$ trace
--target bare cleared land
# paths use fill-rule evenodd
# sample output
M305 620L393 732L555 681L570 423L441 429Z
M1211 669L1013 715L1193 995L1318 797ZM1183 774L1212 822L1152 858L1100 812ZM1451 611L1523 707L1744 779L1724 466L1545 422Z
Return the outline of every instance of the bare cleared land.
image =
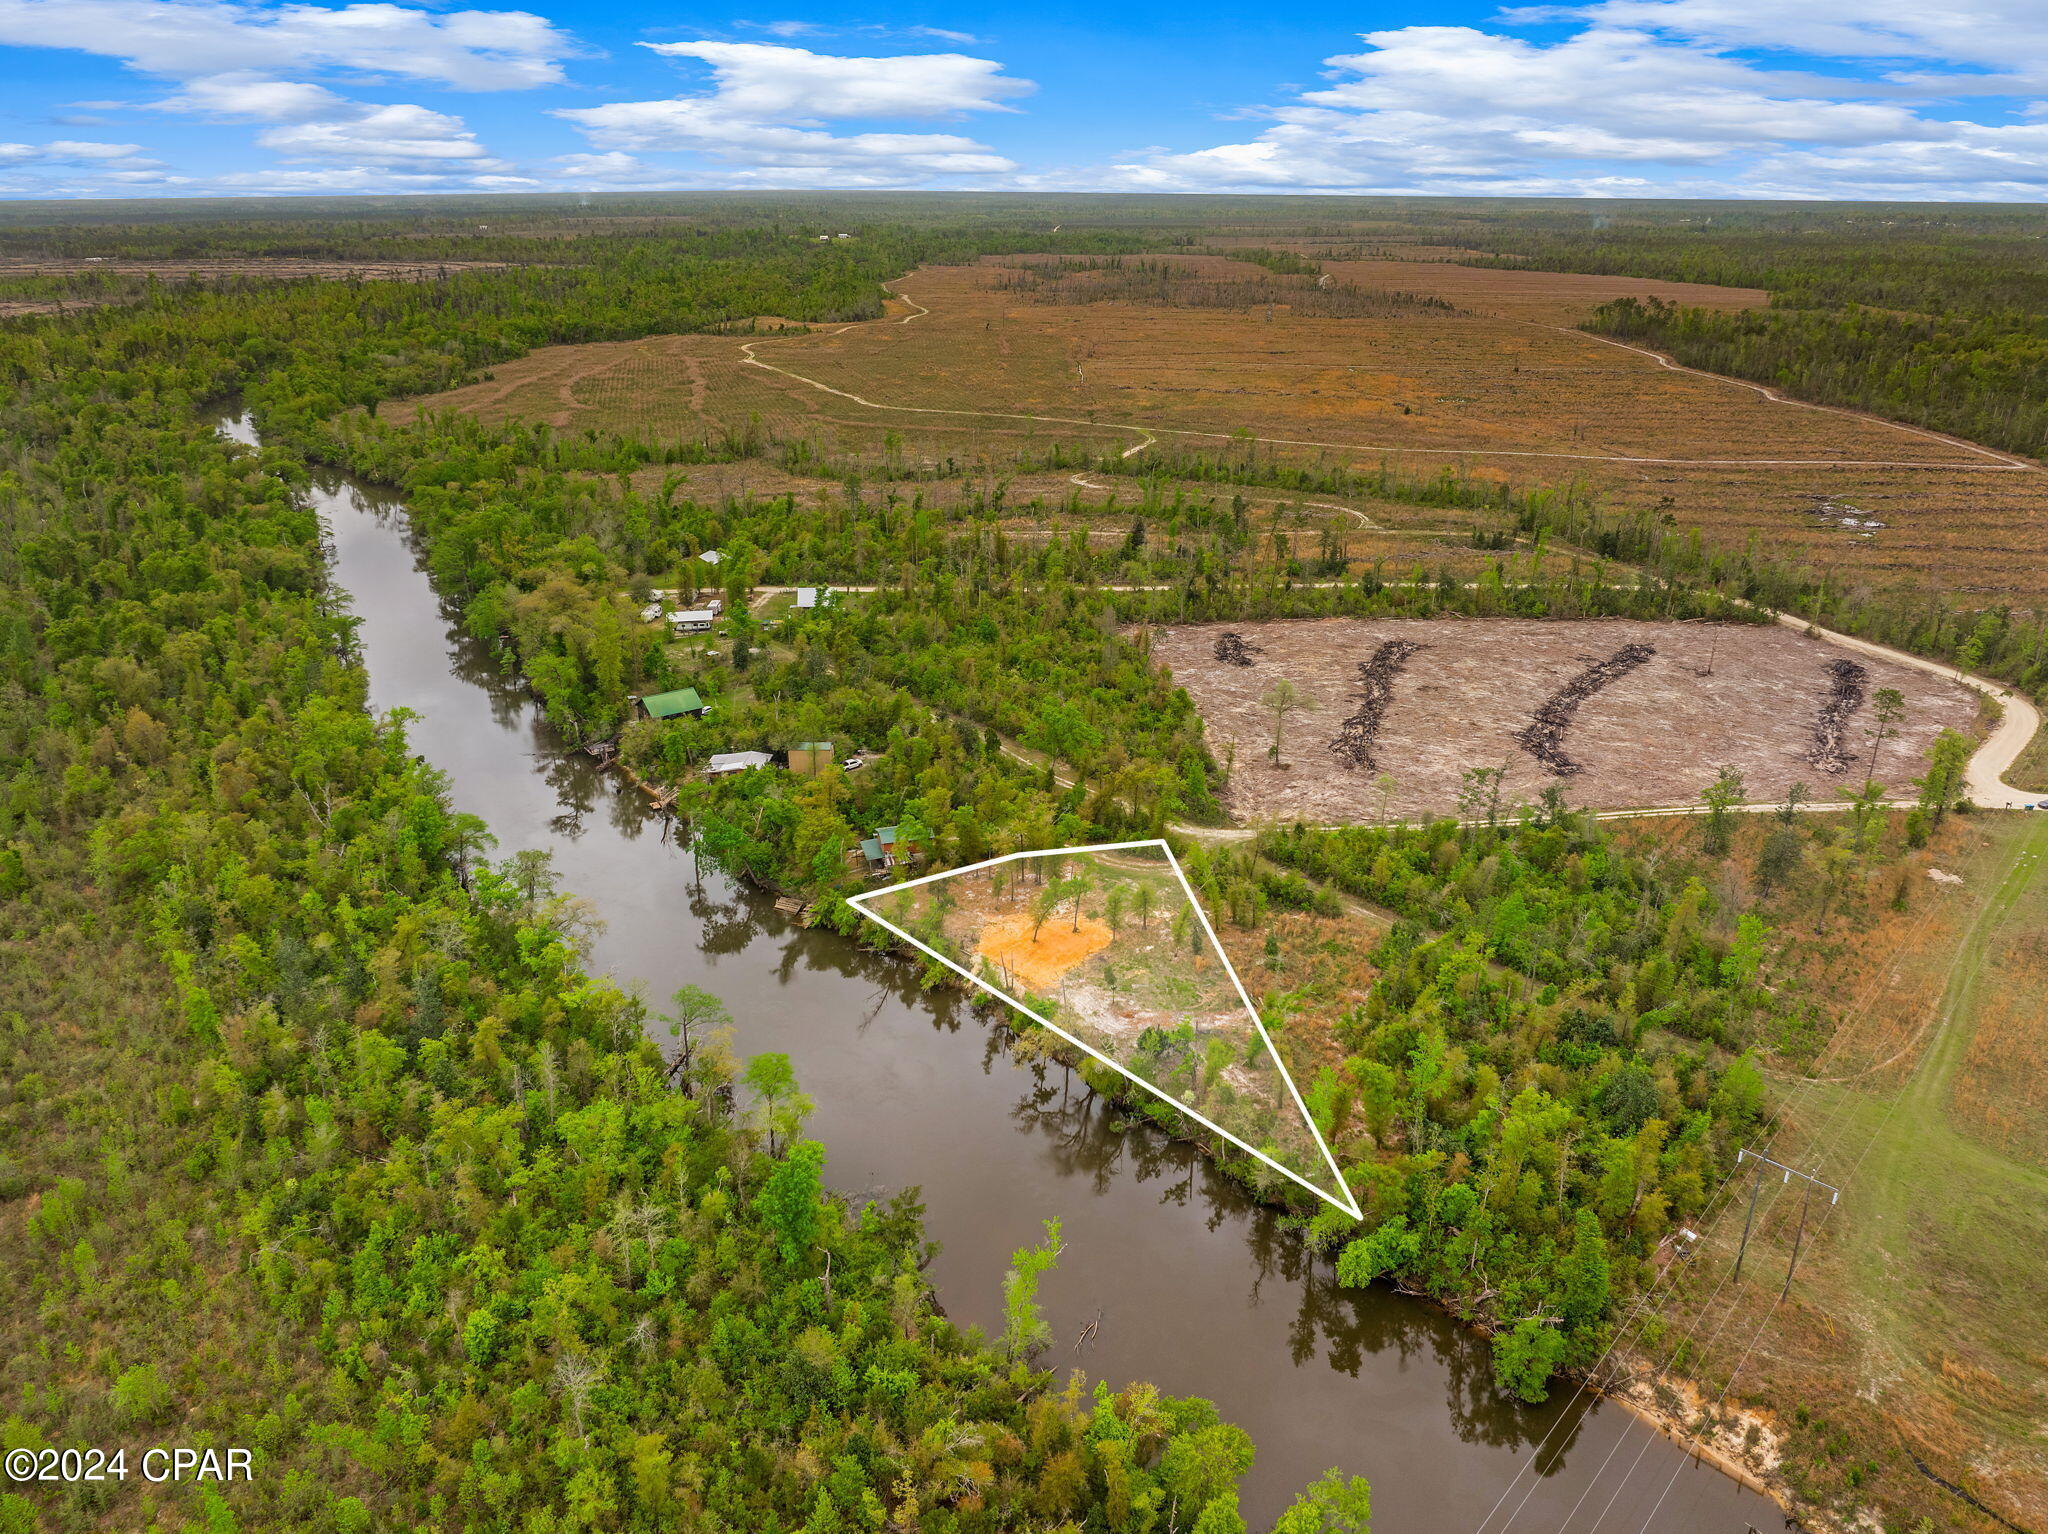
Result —
M1926 749L1942 728L1972 729L1979 709L1975 693L1920 671L1848 653L1779 626L1620 621L1326 619L1171 627L1153 631L1152 653L1188 691L1205 718L1211 752L1233 761L1226 801L1238 818L1340 823L1455 812L1464 773L1503 766L1502 803L1530 802L1555 782L1573 803L1602 809L1692 804L1724 765L1741 773L1750 800L1776 799L1801 780L1822 800L1862 780L1871 768L1872 695L1893 687L1905 697L1906 720L1876 753L1874 777L1902 792L1923 771ZM1281 722L1281 764L1269 757L1275 732L1274 685L1291 682L1302 700ZM1840 688L1844 660L1857 668L1854 703Z
M1668 515L1723 548L1755 543L1774 557L1881 588L1909 586L1966 600L2048 608L2048 489L2040 474L1985 451L1871 418L1771 400L1753 385L1665 368L1655 358L1571 329L1596 303L1635 293L1720 308L1757 304L1760 293L1619 277L1479 269L1437 260L1328 261L1333 283L1444 300L1453 311L1415 309L1357 318L1293 313L1286 302L1230 309L1173 301L1175 286L1264 282L1264 269L1220 257L1172 255L1166 302L1079 302L1087 285L1115 275L1071 271L1049 293L1017 287L1051 258L1012 257L912 273L882 321L769 336L691 335L551 349L499 367L491 380L416 403L671 440L756 428L768 443L804 442L829 459L959 474L989 473L1056 442L1121 455L1138 471L1161 447L1427 473L1444 466L1525 486L1581 477L1616 506Z
M867 324L763 345L764 359L847 394L923 410L1008 410L1143 425L1220 447L1247 430L1277 448L1298 447L1373 460L1382 452L1501 460L1542 455L1550 475L1617 458L1971 465L1992 460L1874 421L1775 404L1747 386L1661 368L1653 360L1565 327L1457 309L1350 318L1291 314L1283 302L1237 310L1172 303L1084 302L1092 273L1072 272L1059 284L1076 302L1045 302L1046 294L1005 289L1030 262L922 270L898 287L932 312L910 324ZM1359 271L1356 285L1415 292L1429 274L1550 281L1549 274L1473 272L1432 263L1398 263L1380 283ZM1165 258L1193 284L1260 278L1264 269L1215 257ZM917 426L912 409L899 408L897 427Z

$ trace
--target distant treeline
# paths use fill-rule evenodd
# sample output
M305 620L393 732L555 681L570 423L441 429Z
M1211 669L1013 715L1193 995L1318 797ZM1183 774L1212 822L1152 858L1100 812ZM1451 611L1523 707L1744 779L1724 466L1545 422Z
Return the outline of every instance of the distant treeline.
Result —
M1344 283L1312 275L1320 270L1309 262L1288 263L1285 275L1265 277L1211 277L1181 262L1167 260L1035 263L1017 266L997 281L998 291L1023 294L1039 302L1065 304L1119 303L1239 310L1285 305L1293 315L1322 318L1362 318L1457 313L1453 305L1434 297Z

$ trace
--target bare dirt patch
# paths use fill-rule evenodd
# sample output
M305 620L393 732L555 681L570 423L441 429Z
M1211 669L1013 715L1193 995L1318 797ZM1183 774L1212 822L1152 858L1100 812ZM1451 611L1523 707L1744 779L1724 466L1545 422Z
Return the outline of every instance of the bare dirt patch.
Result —
M992 918L982 929L976 949L977 956L1007 969L1035 988L1055 988L1064 974L1089 957L1111 945L1114 935L1106 924L1097 918L1083 916L1077 929L1064 920L1040 923L1035 936L1032 916L1022 913Z
M1381 812L1380 773L1393 778L1387 811L1401 817L1454 812L1465 772L1504 766L1503 803L1532 802L1548 784L1563 783L1572 803L1600 809L1692 804L1724 765L1742 774L1750 800L1776 799L1801 780L1821 799L1861 780L1871 761L1867 703L1840 721L1841 772L1811 762L1817 720L1834 699L1836 648L1777 626L1593 620L1322 620L1177 626L1153 631L1152 649L1203 711L1212 752L1235 758L1226 801L1239 818L1341 823L1369 822ZM1875 778L1905 793L1941 728L1972 729L1977 715L1976 694L1913 669L1863 657L1869 688L1895 687L1906 699L1906 724L1877 754ZM1543 710L1575 683L1626 652L1633 661L1584 697L1539 741L1579 769L1565 774L1526 743ZM1264 699L1282 677L1308 700L1284 721L1282 766L1267 759L1275 720ZM1395 641L1411 645L1393 678L1364 675ZM1224 632L1236 633L1253 664L1217 660L1216 645ZM1371 767L1356 748L1369 724Z

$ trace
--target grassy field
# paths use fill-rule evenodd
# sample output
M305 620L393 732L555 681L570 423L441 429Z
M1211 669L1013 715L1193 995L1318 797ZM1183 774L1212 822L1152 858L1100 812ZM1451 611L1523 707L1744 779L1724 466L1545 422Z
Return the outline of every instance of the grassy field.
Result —
M2040 1027L2042 932L2048 923L2048 822L2009 816L1957 828L1930 862L1965 882L1913 891L1908 915L1865 930L1858 962L1833 977L1845 1035L1808 1079L1780 1081L1784 1125L1770 1153L1843 1189L1839 1206L1809 1205L1797 1279L1779 1299L1801 1215L1799 1185L1766 1179L1742 1282L1724 1282L1743 1218L1743 1184L1703 1249L1701 1269L1658 1340L1711 1392L1770 1409L1787 1434L1785 1474L1805 1495L1844 1514L1873 1499L1926 1510L1926 1529L1990 1529L1997 1525L1933 1478L1949 1481L2017 1526L2039 1529L2048 1519L2048 1470L2039 1445L2048 1407L2048 1340L2042 1329L2040 1255L2048 1246L2048 1151L2035 1126L2048 1086Z
M2048 728L2043 728L2032 740L2007 775L2007 781L2018 787L2048 791Z

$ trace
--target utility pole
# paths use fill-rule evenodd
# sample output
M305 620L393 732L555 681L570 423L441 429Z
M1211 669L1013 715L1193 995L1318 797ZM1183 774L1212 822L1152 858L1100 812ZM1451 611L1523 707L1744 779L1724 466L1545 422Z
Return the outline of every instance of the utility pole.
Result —
M1781 1302L1787 1297L1800 1255L1813 1186L1810 1181L1802 1194L1799 1222L1795 1232L1795 1240L1781 1293Z
M1761 1157L1752 1180L1752 1189L1748 1202L1743 1233L1731 1282L1739 1283L1740 1276L1753 1223L1754 1214L1761 1183L1762 1168ZM1738 1166L1746 1153L1745 1149L1738 1154Z
M1817 1189L1829 1192L1831 1205L1839 1202L1840 1190L1801 1170L1776 1161L1761 1153L1744 1148L1738 1152L1738 1169L1746 1159L1757 1163L1742 1240L1732 1278L1739 1281L1751 1229L1764 1166L1769 1166L1782 1171L1781 1183L1788 1184L1795 1176L1803 1181L1802 1201L1799 1220L1781 1299L1787 1294L1801 1253L1812 1193Z

